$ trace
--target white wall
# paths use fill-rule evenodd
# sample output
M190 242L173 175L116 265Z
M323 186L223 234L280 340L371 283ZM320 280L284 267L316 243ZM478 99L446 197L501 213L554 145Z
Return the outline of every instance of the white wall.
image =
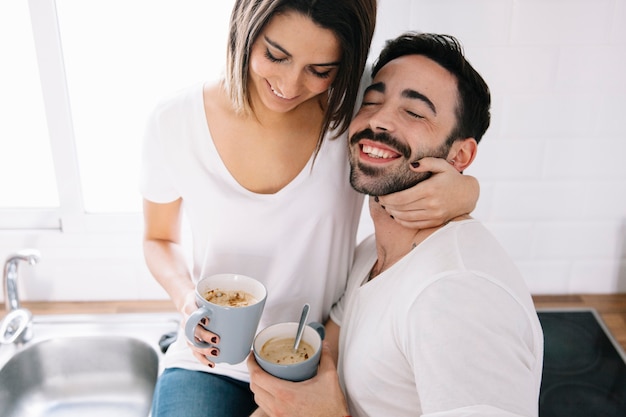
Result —
M377 54L385 40L409 29L447 33L457 36L465 46L467 57L489 83L493 97L493 123L479 147L479 155L469 173L481 181L481 198L474 215L483 220L498 237L520 267L533 293L603 293L626 292L626 162L626 134L624 128L626 113L626 0L380 0L379 24L372 51ZM43 259L38 266L20 266L22 298L30 300L166 299L164 291L153 281L144 265L141 250L141 221L136 218L136 231L123 233L115 231L93 234L89 239L69 233L22 231L0 233L0 259L21 248L34 246L42 252Z
M467 173L478 177L481 183L481 198L474 216L486 222L516 260L534 293L626 292L626 131L623 126L626 113L626 0L380 0L381 10L373 53L380 48L383 41L406 29L453 34L462 41L469 59L491 86L493 100L493 124L479 146L478 157Z

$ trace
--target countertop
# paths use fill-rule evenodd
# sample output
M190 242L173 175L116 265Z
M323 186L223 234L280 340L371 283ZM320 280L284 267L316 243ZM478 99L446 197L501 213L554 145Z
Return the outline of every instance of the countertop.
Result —
M616 340L626 352L626 293L620 294L601 295L591 294L565 295L535 295L533 299L537 308L593 308L597 310L605 324ZM23 306L32 311L34 315L49 314L98 314L164 312L172 312L176 310L169 300L158 300L150 301L142 300L140 301L111 301L89 302L24 302ZM0 313L1 318L5 313Z

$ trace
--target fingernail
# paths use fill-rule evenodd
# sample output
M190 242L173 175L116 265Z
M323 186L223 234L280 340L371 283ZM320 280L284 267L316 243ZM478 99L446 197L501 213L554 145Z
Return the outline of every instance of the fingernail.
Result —
M420 165L420 163L416 161L414 162L412 162L410 163L413 168L418 168Z
M393 215L390 215L391 220L392 219L395 219Z
M208 365L210 368L214 368L215 365L211 362L209 362Z
M211 343L215 343L213 344L217 343L217 337L215 336L211 338Z
M374 197L375 202L379 202L379 197L377 196Z
M218 354L218 353L217 349L213 349L212 351L211 349L211 355L213 356L217 356Z

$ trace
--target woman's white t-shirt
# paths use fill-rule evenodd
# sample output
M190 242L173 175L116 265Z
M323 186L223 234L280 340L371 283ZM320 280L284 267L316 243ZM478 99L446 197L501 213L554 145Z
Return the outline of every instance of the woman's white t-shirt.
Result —
M283 321L297 321L303 304L311 304L310 320L325 321L333 305L343 293L354 254L355 240L363 199L349 184L349 169L346 134L330 141L331 134L326 137L314 162L312 158L296 178L275 194L256 194L245 189L233 178L220 158L211 136L204 109L202 84L182 91L159 104L150 118L144 140L141 192L145 199L158 203L168 203L180 198L191 229L193 244L193 278L220 273L238 273L251 276L263 282L269 291L260 327ZM179 367L223 374L242 380L249 380L245 363L236 365L218 364L213 370L197 361L186 344L183 335L179 333L178 340L169 348L164 361L166 367Z

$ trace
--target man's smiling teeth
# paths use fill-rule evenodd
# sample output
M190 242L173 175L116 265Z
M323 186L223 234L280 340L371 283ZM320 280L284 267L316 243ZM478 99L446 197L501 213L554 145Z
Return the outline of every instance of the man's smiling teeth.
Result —
M375 158L379 158L383 159L392 158L394 157L394 153L375 147L367 145L363 145L362 151L369 156Z

